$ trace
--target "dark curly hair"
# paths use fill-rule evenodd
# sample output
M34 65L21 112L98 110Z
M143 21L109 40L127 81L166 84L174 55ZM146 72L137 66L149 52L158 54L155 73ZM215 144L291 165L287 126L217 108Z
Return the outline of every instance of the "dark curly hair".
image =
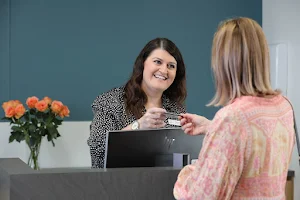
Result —
M147 97L145 93L142 89L141 85L143 78L144 63L147 58L154 50L159 48L164 50L174 57L177 62L177 67L176 76L174 81L168 89L164 91L164 95L171 100L176 102L179 105L183 105L185 99L187 95L186 86L186 78L185 65L181 54L178 48L173 42L168 39L164 38L156 38L147 43L140 53L136 59L131 77L128 81L125 86L125 92L124 97L126 105L126 112L131 113L138 119L142 116L142 112L143 108L147 101Z

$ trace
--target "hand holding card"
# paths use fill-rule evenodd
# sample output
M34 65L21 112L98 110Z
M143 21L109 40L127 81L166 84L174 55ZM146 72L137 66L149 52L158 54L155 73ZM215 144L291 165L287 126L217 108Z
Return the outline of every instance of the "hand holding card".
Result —
M165 122L163 121L166 119L165 112L166 114L166 110L161 108L151 108L147 110L147 111L138 121L140 127L138 128L142 129L157 128L162 128L165 126Z
M205 117L194 114L186 113L180 115L181 117L180 123L182 127L182 128L186 134L193 135L205 134L207 131L207 127L212 122Z

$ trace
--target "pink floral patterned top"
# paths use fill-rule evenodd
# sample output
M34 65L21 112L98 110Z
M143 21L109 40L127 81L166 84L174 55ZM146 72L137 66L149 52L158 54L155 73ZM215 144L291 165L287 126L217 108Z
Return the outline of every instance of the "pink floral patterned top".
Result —
M283 96L279 95L272 98L268 98L246 96L238 98L231 104L219 110L213 120L204 139L202 148L197 161L192 165L185 166L179 174L174 187L174 195L176 199L183 200L227 200L231 199L264 200L285 200L285 187L288 169L293 148L295 141L293 114L292 107Z

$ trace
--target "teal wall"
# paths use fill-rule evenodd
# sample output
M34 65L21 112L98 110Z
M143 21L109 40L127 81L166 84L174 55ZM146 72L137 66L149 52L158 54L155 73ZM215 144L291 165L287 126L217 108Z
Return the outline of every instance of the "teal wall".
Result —
M210 67L210 55L212 38L217 26L220 21L230 17L239 16L251 17L261 24L262 20L262 0L212 0L208 1L200 0L181 1L177 0L154 0L150 1L142 0L112 0L108 1L94 0L0 0L0 103L9 99L18 99L24 102L28 96L35 95L39 97L48 96L62 101L71 109L71 116L69 120L75 121L92 120L91 103L99 94L117 86L124 84L131 73L134 61L139 52L148 41L156 37L166 37L174 41L181 50L187 66L187 75L188 97L186 102L188 111L212 118L217 109L205 107L206 103L213 97L214 89ZM3 115L2 108L0 114Z

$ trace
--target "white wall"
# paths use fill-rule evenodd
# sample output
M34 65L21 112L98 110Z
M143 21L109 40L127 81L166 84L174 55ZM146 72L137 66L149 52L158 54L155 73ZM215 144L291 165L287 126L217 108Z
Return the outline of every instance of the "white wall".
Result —
M266 35L267 39L270 44L279 43L283 43L287 44L287 54L288 56L286 68L287 70L287 95L294 105L298 127L300 126L300 88L299 90L300 64L300 0L263 0L263 28ZM296 146L295 146L290 167L290 169L295 170L295 187L294 200L300 200L300 170ZM280 72L278 76L282 78L282 74ZM271 70L275 70L274 68Z
M90 122L63 122L62 126L60 126L58 130L62 136L55 141L55 148L50 141L49 143L45 137L42 143L39 159L40 167L43 168L68 167L91 167L91 162L89 148L87 144L87 140L89 136L89 128ZM18 157L27 163L27 160L29 155L29 151L24 141L20 143L15 141L12 143L8 143L8 139L10 135L10 128L9 123L0 123L0 158Z

